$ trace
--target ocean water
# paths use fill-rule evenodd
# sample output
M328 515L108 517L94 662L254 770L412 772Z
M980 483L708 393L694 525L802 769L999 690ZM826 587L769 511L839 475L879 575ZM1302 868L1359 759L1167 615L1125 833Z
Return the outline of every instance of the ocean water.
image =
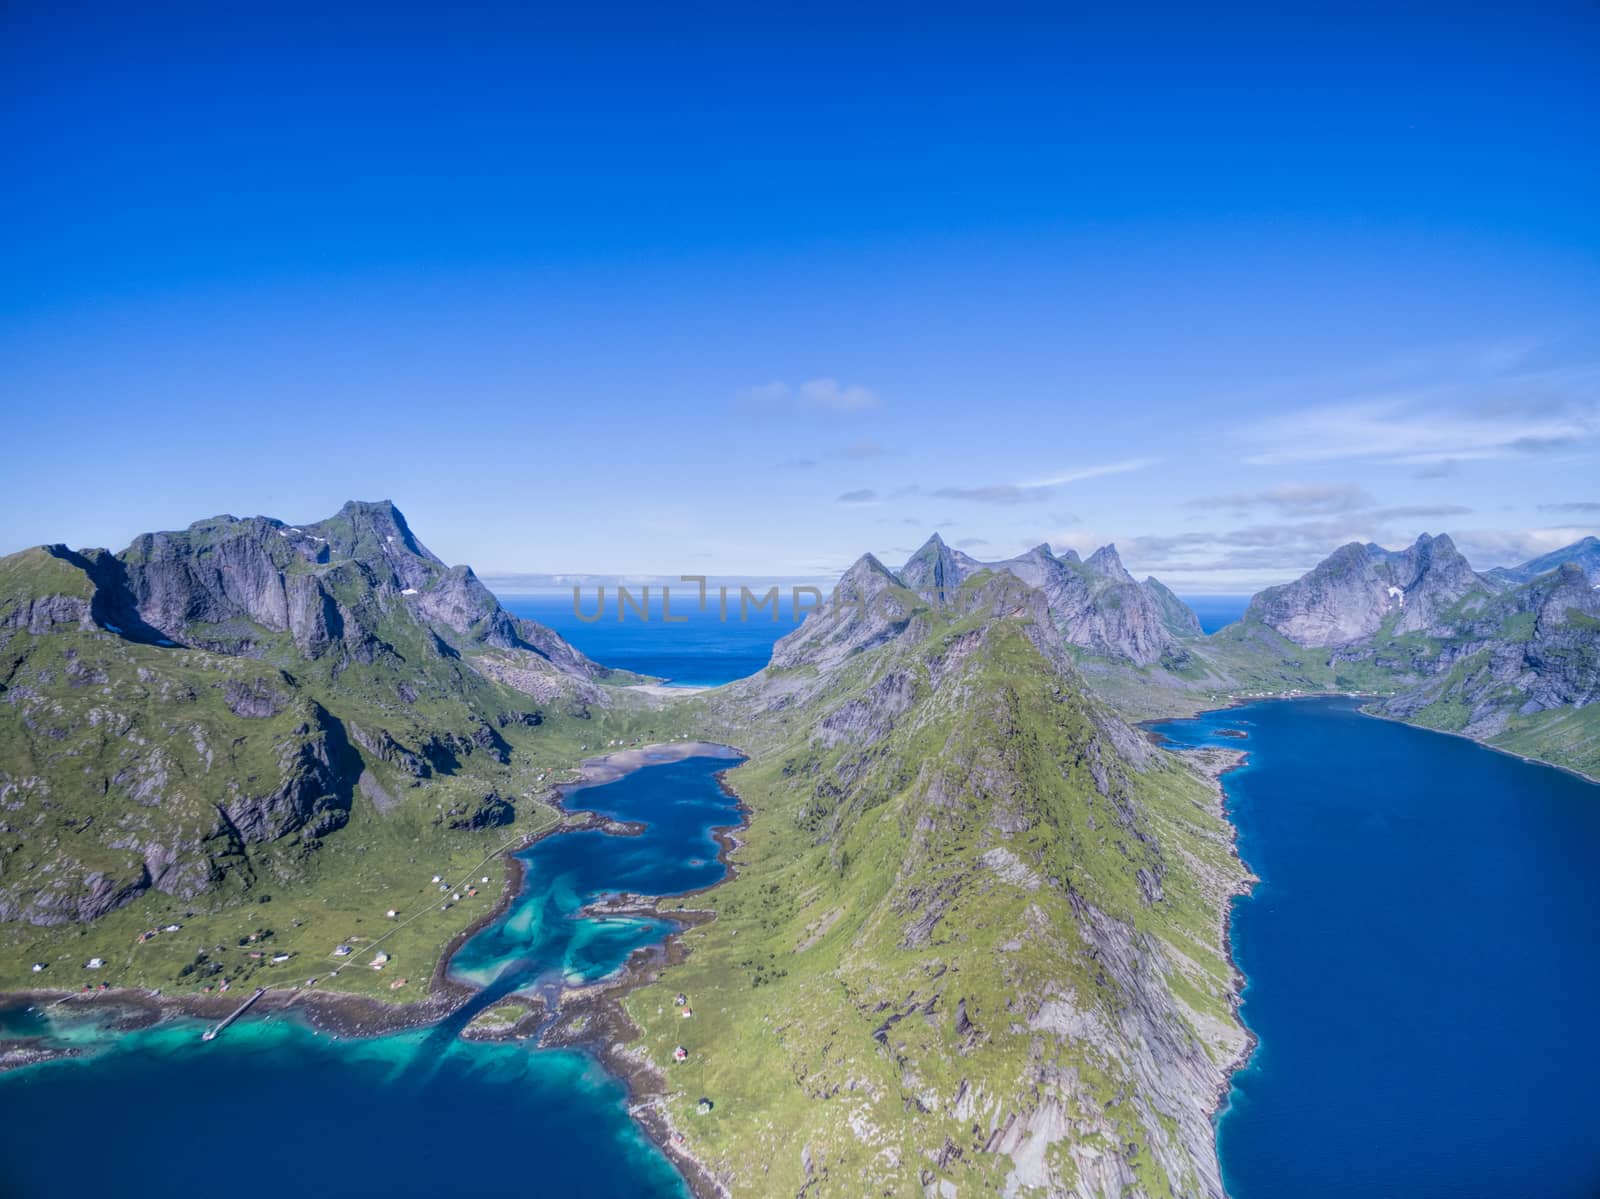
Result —
M1204 633L1210 634L1241 618L1249 604L1251 597L1246 595L1233 596L1227 595L1181 596L1180 598L1195 612Z
M1156 727L1175 742L1243 747L1250 763L1224 779L1241 853L1263 881L1235 906L1232 934L1236 961L1249 979L1241 1015L1261 1041L1218 1122L1224 1179L1233 1199L1593 1199L1600 1194L1600 1035L1600 903L1595 902L1594 863L1600 840L1600 786L1453 738L1363 716L1351 700L1264 702ZM1243 730L1243 741L1220 735L1222 729Z
M787 593L783 593L777 621L752 611L750 620L740 621L736 594L731 601L727 620L722 620L714 592L705 612L698 611L691 591L672 590L672 623L663 622L659 594L653 591L648 620L640 620L632 609L624 610L619 621L615 594L608 589L602 609L593 588L583 590L579 605L584 616L601 616L591 622L579 618L570 592L560 595L512 596L501 599L508 611L554 629L586 655L604 665L662 678L681 685L717 685L753 674L767 665L774 642L797 627Z
M451 1043L441 1050L423 1033L336 1042L288 1019L240 1021L214 1043L200 1044L201 1023L184 1022L121 1037L88 1060L64 1060L0 1075L0 1194L9 1199L70 1199L81 1196L162 1199L179 1195L226 1195L242 1199L282 1199L286 1196L431 1197L471 1193L688 1199L681 1178L626 1117L624 1090L581 1053L528 1051L518 1044Z
M738 821L736 805L713 776L739 759L696 757L649 766L610 783L571 790L568 804L646 825L638 837L586 832L549 837L524 851L526 885L503 918L466 943L454 961L455 972L485 986L467 1007L439 1025L403 1034L364 1039L321 1037L291 1017L244 1018L210 1044L199 1041L205 1024L186 1020L123 1036L108 1035L93 1016L68 1022L36 1009L0 1011L0 1036L33 1036L77 1046L86 1056L0 1074L0 1198L35 1199L114 1194L124 1199L162 1199L175 1194L224 1193L234 1196L335 1195L409 1199L472 1192L629 1199L687 1199L682 1179L626 1115L624 1090L581 1053L531 1050L527 1045L463 1042L456 1035L474 1014L516 991L598 979L616 970L635 947L663 938L671 927L663 920L580 918L578 907L611 891L671 895L715 883L723 875L711 829Z

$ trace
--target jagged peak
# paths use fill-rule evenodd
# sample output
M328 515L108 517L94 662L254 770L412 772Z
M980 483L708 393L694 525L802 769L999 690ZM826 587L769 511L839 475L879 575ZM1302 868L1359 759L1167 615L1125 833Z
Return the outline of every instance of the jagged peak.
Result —
M839 581L839 587L848 582L859 582L878 576L893 584L898 584L899 580L876 556L869 552L863 554L844 572Z
M1051 558L1055 557L1049 544L1045 542L1041 542L1028 551L1024 556L1029 556Z
M1068 548L1057 556L1057 560L1065 563L1076 564L1082 564L1082 559L1075 549Z
M348 500L334 516L306 527L327 540L336 553L354 555L364 549L376 549L388 555L401 550L436 565L443 565L443 561L421 544L409 526L403 514L390 499L373 501Z
M1120 558L1115 543L1108 543L1095 551L1083 564L1093 572L1118 581L1133 582L1132 576L1128 573Z
M942 602L962 581L963 569L954 551L945 544L936 531L907 561L898 574L898 580L931 602Z
M910 568L918 563L953 559L954 553L943 540L939 533L934 532L921 546L908 557L902 571Z

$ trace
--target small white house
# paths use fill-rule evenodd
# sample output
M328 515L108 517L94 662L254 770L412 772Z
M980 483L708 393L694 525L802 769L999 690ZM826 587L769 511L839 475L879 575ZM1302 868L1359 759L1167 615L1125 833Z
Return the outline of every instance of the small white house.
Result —
M346 944L341 944L334 949L334 956L339 957L344 957L349 956L352 952L352 948Z
M97 957L93 957L87 963L85 968L97 970L103 967L104 963L104 959Z

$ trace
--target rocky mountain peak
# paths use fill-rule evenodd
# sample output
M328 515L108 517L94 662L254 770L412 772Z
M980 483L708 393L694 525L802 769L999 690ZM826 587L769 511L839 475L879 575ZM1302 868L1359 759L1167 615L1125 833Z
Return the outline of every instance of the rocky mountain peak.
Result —
M942 603L956 590L965 575L955 554L936 532L907 560L898 577L909 588L931 603Z
M1084 563L1085 567L1092 572L1105 578L1121 583L1133 583L1134 580L1124 566L1114 543L1110 543L1096 550Z
M780 670L799 665L812 665L825 672L865 649L893 640L907 629L917 607L915 595L871 553L863 554L841 577L827 600L807 616L798 629L779 640L774 647L768 668Z
M1423 534L1404 551L1391 551L1371 543L1351 543L1341 546L1298 581L1261 592L1253 598L1246 617L1261 621L1300 645L1324 647L1349 644L1372 636L1388 623L1394 633L1430 630L1443 614L1476 592L1487 594L1490 588L1478 577L1447 535Z

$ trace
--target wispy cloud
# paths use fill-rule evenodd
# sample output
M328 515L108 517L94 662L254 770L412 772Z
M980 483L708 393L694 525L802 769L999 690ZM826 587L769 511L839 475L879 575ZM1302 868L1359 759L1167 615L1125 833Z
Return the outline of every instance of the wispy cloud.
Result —
M858 384L844 384L833 378L823 377L809 380L795 387L779 379L747 390L739 396L740 405L750 410L773 414L802 413L849 414L880 407L881 399L875 391Z
M989 504L1015 504L1042 501L1048 498L1047 489L1030 488L1019 484L996 484L970 487L943 487L933 490L930 494L937 498Z
M879 500L878 493L872 489L857 489L844 492L837 497L837 502L846 505L863 505L875 503Z
M1540 511L1577 514L1584 513L1600 513L1600 502L1584 501L1572 501L1574 502L1551 503L1537 505Z
M1246 462L1267 465L1317 461L1354 460L1385 464L1429 466L1445 463L1547 453L1584 446L1600 438L1600 407L1592 397L1595 372L1587 368L1505 381L1487 398L1467 398L1456 392L1371 397L1305 409L1269 418L1236 431L1250 450Z
M1413 473L1412 477L1419 480L1431 480L1452 477L1460 473L1460 465L1454 458L1445 458L1421 466Z
M1025 483L1021 485L1028 488L1050 488L1090 479L1138 471L1160 464L1161 458L1145 457L1069 469L1046 478Z
M982 547L990 544L988 540L980 537L971 537L961 539L955 542L955 547L964 550Z
M1594 533L1594 529L1582 526L1559 526L1555 527L1516 529L1466 529L1453 535L1457 545L1478 570L1499 566L1513 566L1565 547Z
M1472 514L1473 508L1457 504L1434 504L1432 505L1406 505L1375 509L1369 514L1372 519L1379 521L1414 519L1434 519Z
M933 490L930 494L938 498L990 504L1007 505L1042 501L1048 498L1055 488L1080 481L1141 470L1158 464L1161 460L1156 458L1139 458L1070 469L1045 478L1030 481L969 486L947 486Z
M1357 510L1374 506L1375 500L1366 490L1353 484L1310 485L1290 483L1260 492L1226 494L1201 497L1187 501L1185 506L1193 509L1245 511L1257 507L1269 507L1284 515L1326 515Z

